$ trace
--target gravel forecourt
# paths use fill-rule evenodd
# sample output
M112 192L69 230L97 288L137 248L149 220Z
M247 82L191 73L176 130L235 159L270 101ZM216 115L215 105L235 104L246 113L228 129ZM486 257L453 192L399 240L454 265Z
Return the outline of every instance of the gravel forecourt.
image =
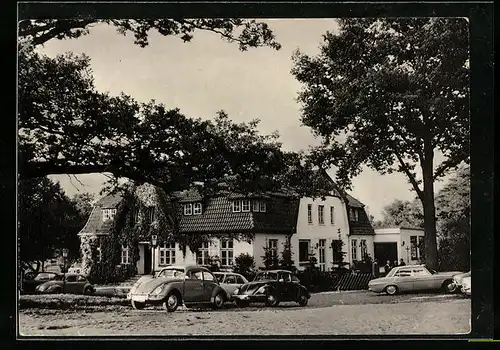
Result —
M129 307L121 307L99 308L95 310L41 310L29 309L19 311L19 332L21 336L112 336L135 335L139 336L154 335L170 336L183 335L217 335L338 335L465 334L470 333L471 304L469 299L454 295L405 295L393 297L381 296L362 292L360 293L326 293L313 295L308 306L302 309L293 303L284 303L277 308L255 307L239 309L229 304L226 309L216 311L208 310L192 310L180 309L173 313L168 313L160 308L150 308L143 310L134 310Z

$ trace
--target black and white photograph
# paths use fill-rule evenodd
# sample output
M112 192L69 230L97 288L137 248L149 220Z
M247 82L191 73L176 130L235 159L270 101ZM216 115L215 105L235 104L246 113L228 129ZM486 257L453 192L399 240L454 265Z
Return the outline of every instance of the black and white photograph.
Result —
M19 337L104 337L199 336L228 337L263 335L289 336L464 335L471 333L471 206L470 19L457 16L392 16L317 18L204 17L100 18L76 16L18 20L17 123L18 171L17 194L17 332Z

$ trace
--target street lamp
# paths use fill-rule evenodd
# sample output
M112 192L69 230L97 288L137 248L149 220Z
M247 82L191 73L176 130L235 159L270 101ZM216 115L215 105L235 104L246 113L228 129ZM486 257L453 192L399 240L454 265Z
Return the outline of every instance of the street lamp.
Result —
M152 265L152 274L154 277L155 271L155 250L157 243L157 235L153 235L151 236L152 252L152 257L153 261Z
M65 292L65 288L66 276L65 278L66 270L66 259L68 255L68 250L67 248L63 248L62 250L63 262L63 292Z

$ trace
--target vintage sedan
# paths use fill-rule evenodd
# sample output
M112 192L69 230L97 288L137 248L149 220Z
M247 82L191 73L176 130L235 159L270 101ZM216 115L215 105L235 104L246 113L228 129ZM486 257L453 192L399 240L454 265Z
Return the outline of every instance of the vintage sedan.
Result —
M461 287L461 291L464 295L469 296L471 296L471 275L467 276L462 279Z
M246 307L252 302L263 302L268 306L278 306L279 302L295 301L301 306L306 306L310 297L307 288L302 285L297 277L289 271L285 270L270 270L258 273L252 282L247 283L234 291L231 297L235 302L238 307Z
M236 289L240 288L244 284L249 282L245 277L240 274L231 272L214 272L213 274L215 275L220 285L225 291L228 297L227 299L229 300L231 295L233 294Z
M72 274L62 274L57 276L52 280L46 282L37 286L35 292L38 294L58 294L62 293L77 294L85 294L89 295L94 293L95 289L93 285L88 281L86 277L82 275Z
M456 291L460 291L462 286L462 282L465 277L470 277L471 275L471 271L453 276L453 281L455 288Z
M148 305L162 305L168 312L172 312L176 310L178 306L183 304L187 306L196 305L210 305L215 309L221 308L226 300L226 293L219 284L216 278L209 269L201 266L188 266L170 266L161 270L154 276L145 276L138 280L132 287L130 291L127 295L127 299L131 300L132 307L135 309L141 309Z
M448 293L453 293L457 289L453 281L453 276L462 273L457 271L451 272L438 272L428 269L423 265L409 265L405 266L394 267L385 277L373 279L368 283L368 290L378 293L384 292L389 295L394 295L398 293L429 290L442 290Z

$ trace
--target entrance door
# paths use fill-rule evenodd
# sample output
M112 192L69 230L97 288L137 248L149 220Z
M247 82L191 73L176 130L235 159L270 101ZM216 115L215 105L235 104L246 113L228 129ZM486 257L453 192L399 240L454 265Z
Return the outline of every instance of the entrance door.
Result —
M398 260L397 249L397 243L395 242L389 242L387 243L374 243L374 255L375 257L378 261L380 266L381 266L385 265L386 261L388 261L393 262Z
M151 273L152 265L152 258L151 247L147 244L145 244L144 247L144 274L149 274Z

